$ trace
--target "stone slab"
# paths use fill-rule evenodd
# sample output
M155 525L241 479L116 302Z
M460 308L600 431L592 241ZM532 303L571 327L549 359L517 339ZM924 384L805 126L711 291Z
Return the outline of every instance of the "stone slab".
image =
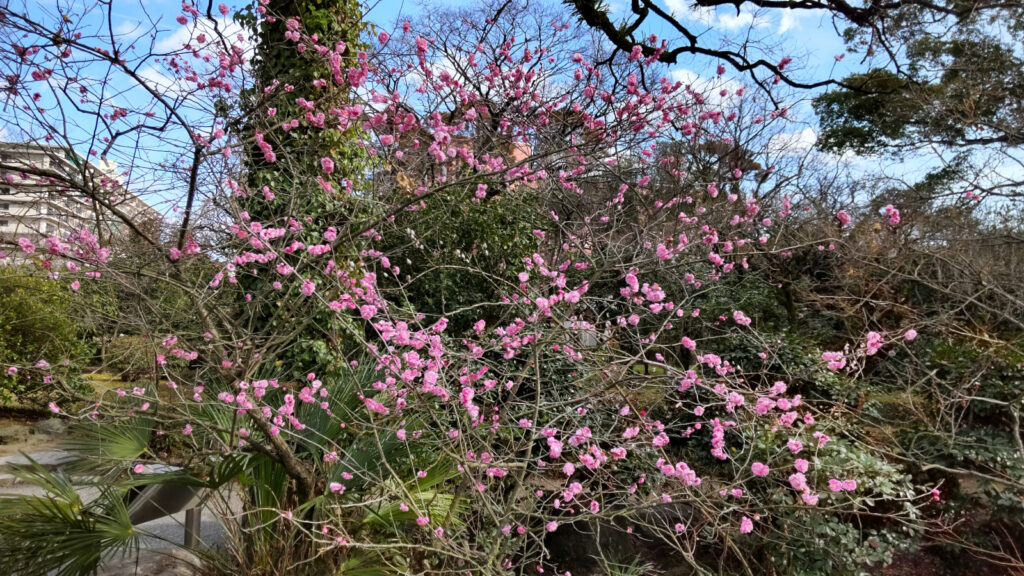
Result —
M47 450L29 453L28 456L45 468L52 469L57 467L77 460L79 457L73 453L62 450ZM0 472L11 466L26 466L30 464L29 459L24 455L19 454L8 456L0 457Z

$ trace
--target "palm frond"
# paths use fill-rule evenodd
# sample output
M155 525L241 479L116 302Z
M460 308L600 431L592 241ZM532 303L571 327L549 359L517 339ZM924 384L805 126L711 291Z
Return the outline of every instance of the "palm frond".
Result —
M362 524L394 529L396 525L414 521L423 513L437 523L447 520L454 527L468 510L468 503L443 488L444 484L458 477L458 470L454 463L446 459L437 460L427 470L422 478L415 474L407 452L401 442L396 439L391 441L382 440L379 446L369 439L359 443L367 448L353 447L341 464L331 469L329 475L332 479L340 476L342 472L352 472L355 478L345 483L351 488L366 490L375 482L385 499L367 508ZM384 461L390 462L396 471L408 472L404 478L389 477L384 471Z
M358 368L345 370L338 376L325 384L326 396L323 400L327 402L330 410L326 411L316 403L298 405L298 417L307 427L297 434L301 446L314 454L314 460L322 456L325 448L330 451L330 444L335 443L346 444L345 438L350 436L350 431L342 428L341 423L358 421L358 417L366 413L360 396L375 394L372 385L378 376L372 368L372 362L360 363Z
M357 554L348 557L341 565L336 573L337 576L396 576L404 572L388 566L385 566L379 557L371 556L367 554Z
M607 562L606 566L609 576L642 576L655 574L654 566L649 563L643 563L638 559L628 564Z
M369 514L365 516L363 523L369 526L376 526L394 528L394 525L414 522L421 514L426 514L433 524L440 524L447 520L450 526L462 526L462 520L470 510L468 500L457 498L454 493L431 490L417 490L412 493L412 502L390 501L371 509ZM402 510L402 503L406 504L407 511Z
M85 576L92 573L104 557L123 555L138 549L138 534L129 519L122 489L103 488L95 499L86 504L74 490L70 479L62 472L49 472L31 460L29 466L19 468L15 473L25 482L42 489L44 496L7 495L0 498L0 558L6 573L15 576L35 576L41 574L53 574L57 576Z
M460 476L456 465L451 461L447 459L442 459L437 461L426 471L426 475L422 478L416 477L412 482L416 490L427 490L454 479Z
M136 417L124 421L99 423L86 422L75 426L70 430L70 436L64 443L64 447L82 456L79 460L69 465L69 469L76 472L84 472L110 468L111 463L118 462L127 464L137 459L147 450L155 422L150 418Z

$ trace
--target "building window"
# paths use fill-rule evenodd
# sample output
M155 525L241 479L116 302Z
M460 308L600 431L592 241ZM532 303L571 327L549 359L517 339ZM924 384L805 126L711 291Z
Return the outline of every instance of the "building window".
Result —
M10 209L10 204L8 203L0 203L0 213L9 213Z
M9 224L9 221L7 220L0 220L0 228L7 228Z
M10 195L12 194L11 189L10 187L0 187L0 195Z

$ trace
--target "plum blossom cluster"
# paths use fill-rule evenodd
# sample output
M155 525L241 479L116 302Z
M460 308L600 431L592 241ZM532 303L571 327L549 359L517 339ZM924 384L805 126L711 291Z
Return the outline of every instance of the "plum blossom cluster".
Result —
M193 450L245 457L259 452L280 462L298 501L321 498L407 525L396 536L461 555L457 540L479 544L479 562L499 561L503 569L544 563L544 538L581 519L600 521L689 499L706 504L687 518L665 516L661 529L672 536L717 526L727 538L772 522L770 509L748 495L768 485L794 491L805 507L819 504L808 453L828 450L829 435L812 408L785 383L730 355L705 334L753 335L759 319L733 307L702 314L695 297L748 268L752 257L783 257L767 247L769 235L796 209L789 198L770 213L750 191L754 178L735 168L689 188L684 159L662 153L668 139L715 144L741 116L718 103L744 98L742 87L716 100L657 71L655 58L633 49L619 87L590 56L503 40L493 61L483 47L468 46L458 71L432 49L432 40L404 25L402 35L379 34L379 53L307 33L298 18L277 22L295 52L330 71L308 87L276 83L263 87L259 123L249 139L221 128L189 137L206 162L230 163L232 145L285 172L288 137L301 133L356 133L357 148L389 169L371 179L355 177L341 157L288 158L305 169L250 190L242 173L215 181L224 216L209 230L185 223L173 246L158 245L164 276L189 289L201 327L165 332L153 357L175 401L159 431ZM473 317L463 330L454 330L455 314L423 313L406 299L398 256L387 251L388 240L417 241L394 223L404 217L434 218L427 200L447 189L461 189L465 210L488 206L497 195L524 210L539 205L531 250L501 271L475 269L493 285L492 314ZM248 58L239 44L200 38L163 62L180 82L223 99L237 93ZM22 254L38 256L54 277L59 266L87 281L124 274L96 235L84 230L36 243L17 240ZM347 550L370 544L365 532L345 530L341 520L311 520L284 508L276 520L301 529L322 550ZM163 400L155 389L139 389L87 409L99 421L148 413ZM289 355L301 329L319 330L319 343L299 362ZM464 486L486 505L467 510L440 496L439 486L461 494ZM360 454L385 449L397 460L371 473ZM493 555L476 538L492 531L506 535ZM846 352L822 353L830 371L847 368ZM886 344L883 334L870 332L862 349L871 356ZM309 204L293 201L301 178L312 181ZM178 21L185 27L204 17L186 2ZM828 490L856 493L858 481L831 479ZM566 210L550 199L597 200ZM568 24L554 26L548 41L556 47ZM348 95L341 100L318 97L330 87ZM668 184L650 176L656 167L668 173ZM766 362L775 350L766 344L757 357ZM404 61L386 59L404 44ZM625 169L620 150L636 152ZM785 117L774 110L756 124ZM629 235L628 218L643 220ZM593 186L598 175L615 185ZM900 213L886 211L894 227ZM175 359L193 370L176 370Z

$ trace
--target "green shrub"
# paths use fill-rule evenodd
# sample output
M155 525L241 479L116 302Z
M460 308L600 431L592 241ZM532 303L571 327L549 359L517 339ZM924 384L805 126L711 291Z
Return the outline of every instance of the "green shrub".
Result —
M153 377L157 370L156 357L156 347L159 343L154 342L149 336L137 335L115 337L107 347L104 362L106 368L121 379L130 382L136 382L148 377Z
M68 386L76 389L80 386L79 371L88 350L72 315L72 303L69 289L58 282L30 275L21 267L0 268L0 370L0 403L9 403L16 400L21 403L45 403L57 386Z

